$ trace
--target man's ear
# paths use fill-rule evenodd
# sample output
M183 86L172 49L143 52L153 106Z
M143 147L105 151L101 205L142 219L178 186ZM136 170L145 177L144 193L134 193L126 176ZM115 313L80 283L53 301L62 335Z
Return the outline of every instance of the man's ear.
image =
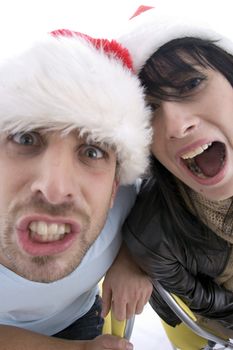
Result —
M115 198L119 185L119 179L115 179L112 187L112 192L110 204L110 208L112 208L114 203Z

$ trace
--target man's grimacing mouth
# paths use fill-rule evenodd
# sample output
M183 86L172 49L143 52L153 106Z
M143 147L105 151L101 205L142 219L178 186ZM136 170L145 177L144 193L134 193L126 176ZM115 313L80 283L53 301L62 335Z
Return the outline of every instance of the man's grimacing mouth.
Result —
M44 221L33 221L28 225L30 235L32 239L36 239L36 237L39 237L41 241L46 242L50 242L60 240L66 235L71 232L71 225L66 223L47 223Z
M181 155L181 159L183 163L194 175L198 177L203 179L207 179L216 176L221 170L224 166L226 158L226 147L223 142L216 141L206 143L200 146L199 146L192 150Z

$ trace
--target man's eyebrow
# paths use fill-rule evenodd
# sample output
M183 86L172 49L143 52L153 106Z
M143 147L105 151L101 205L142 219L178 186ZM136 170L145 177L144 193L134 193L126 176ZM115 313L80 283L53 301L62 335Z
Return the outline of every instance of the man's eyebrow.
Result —
M115 151L116 149L116 147L112 144L110 144L104 141L95 140L91 138L91 135L81 136L80 137L78 133L77 135L77 139L82 139L85 144L92 146L90 145L102 148L106 150L111 150Z

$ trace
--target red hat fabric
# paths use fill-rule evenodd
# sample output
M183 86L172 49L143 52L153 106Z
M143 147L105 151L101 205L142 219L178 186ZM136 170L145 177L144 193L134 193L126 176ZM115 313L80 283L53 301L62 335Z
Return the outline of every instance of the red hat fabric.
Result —
M121 60L124 66L133 71L133 63L130 55L128 50L121 45L115 40L110 41L107 39L94 38L86 34L80 32L72 31L68 29L59 29L51 32L50 34L54 36L55 37L63 36L68 37L75 37L73 36L81 37L85 39L91 43L98 49L102 48L107 55L108 55L116 56L114 57Z
M153 8L155 7L142 5L138 7L138 8L133 15L133 16L130 17L130 19L131 19L139 15L144 12Z

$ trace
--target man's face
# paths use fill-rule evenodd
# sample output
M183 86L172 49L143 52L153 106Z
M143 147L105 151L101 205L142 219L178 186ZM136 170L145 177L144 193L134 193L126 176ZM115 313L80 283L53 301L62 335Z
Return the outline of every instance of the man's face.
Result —
M112 204L116 189L116 156L113 150L104 148L96 144L89 144L75 132L62 136L57 132L49 132L33 131L11 135L2 135L0 139L0 164L1 168L0 177L0 263L20 275L28 279L40 282L50 282L62 278L73 271L77 267L90 246L98 236L105 222L108 210Z

